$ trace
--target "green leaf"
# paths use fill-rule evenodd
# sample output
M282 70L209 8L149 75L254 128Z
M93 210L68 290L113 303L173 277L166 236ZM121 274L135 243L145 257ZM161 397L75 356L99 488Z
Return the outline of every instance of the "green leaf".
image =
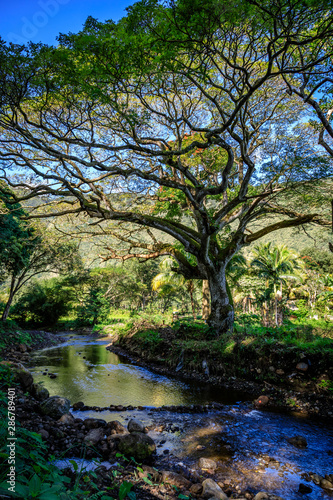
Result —
M51 493L55 493L62 489L63 485L61 483L57 484L52 485L54 486L49 485L51 484L45 483L42 485L41 494Z
M59 500L59 496L58 494L54 494L46 492L42 494L41 493L38 497L38 500Z
M69 461L72 465L75 472L78 470L78 466L77 462L73 460L69 460Z
M123 500L126 496L127 495L128 497L131 489L132 489L133 485L132 483L125 481L120 485L119 490L119 500Z
M34 474L30 480L28 485L29 487L29 492L32 496L36 496L35 493L39 493L40 491L41 485L41 481L38 475L36 474Z

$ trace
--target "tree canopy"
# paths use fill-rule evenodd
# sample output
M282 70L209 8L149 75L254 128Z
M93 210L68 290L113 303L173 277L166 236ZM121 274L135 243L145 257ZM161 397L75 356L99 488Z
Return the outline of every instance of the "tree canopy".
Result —
M309 102L293 90L306 75L325 75L332 59L333 12L331 2L317 1L276 0L231 2L223 0L197 1L180 0L163 3L148 0L134 4L121 21L101 23L90 17L79 34L60 35L57 49L33 44L27 47L1 45L0 56L0 162L3 179L13 187L20 188L20 201L41 195L47 198L45 205L32 209L31 216L38 217L83 212L102 226L101 231L122 241L122 248L109 248L111 258L173 256L178 262L177 272L189 279L208 279L212 300L210 322L219 332L233 328L233 309L228 297L225 274L227 264L242 247L278 229L312 223L330 226L325 205L314 207L307 200L320 181L332 175L332 159L327 149L318 145L308 125Z

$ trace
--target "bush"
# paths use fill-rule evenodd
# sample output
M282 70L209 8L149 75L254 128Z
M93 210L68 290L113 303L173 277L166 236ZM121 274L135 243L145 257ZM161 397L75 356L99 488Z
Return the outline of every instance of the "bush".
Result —
M306 305L306 301L304 300L299 300L297 304L298 309L297 310L293 310L292 313L295 316L299 319L303 319L307 317L309 314L309 309Z
M177 338L185 340L211 340L217 337L216 331L205 323L192 320L186 321L182 320L180 321L176 321L173 326L175 331L176 337Z
M62 281L57 278L53 278L49 280L34 282L29 285L25 293L22 294L12 309L12 316L21 324L27 323L34 325L47 326L54 325L62 315L66 314L70 308L71 296L70 291L62 286Z
M91 288L89 291L88 296L85 300L84 304L77 308L77 319L78 325L95 325L98 323L105 324L108 319L110 308L110 304L108 299L106 299L103 292L97 288Z

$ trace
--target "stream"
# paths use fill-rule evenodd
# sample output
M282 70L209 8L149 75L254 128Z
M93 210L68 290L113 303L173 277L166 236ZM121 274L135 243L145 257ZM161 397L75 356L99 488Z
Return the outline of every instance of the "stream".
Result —
M82 418L95 417L108 421L117 420L124 424L131 418L136 417L152 429L149 433L157 445L157 459L166 467L168 462L196 470L199 457L212 458L219 464L214 479L227 484L237 485L240 491L266 491L282 496L285 500L310 499L333 499L333 495L311 482L307 482L302 476L307 473L316 473L322 476L333 473L333 425L308 419L296 414L291 415L255 410L246 395L235 391L224 391L206 384L192 383L156 374L105 349L110 339L99 339L68 334L64 343L58 346L37 351L32 355L30 366L35 382L44 382L51 395L65 396L73 403L82 401L89 406L129 405L144 407L130 411L73 412L74 416ZM183 413L161 410L160 406L204 404L213 402L223 404L222 409L199 413ZM295 448L287 439L299 435L307 439L308 446L304 449ZM313 492L305 495L297 492L300 483L311 486ZM58 375L53 380L43 374L47 371Z

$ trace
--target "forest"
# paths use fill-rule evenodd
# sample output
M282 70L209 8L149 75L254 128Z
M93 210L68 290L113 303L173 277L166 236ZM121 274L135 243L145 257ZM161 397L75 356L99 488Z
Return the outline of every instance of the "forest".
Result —
M1 453L0 497L51 500L55 498L150 499L232 498L260 500L327 499L333 490L333 473L329 451L333 441L333 100L333 4L326 0L194 0L142 0L128 7L120 21L101 21L89 16L80 32L59 33L56 46L30 42L24 46L0 41L0 329ZM15 419L18 438L13 470L6 433ZM258 413L273 433L259 442ZM311 443L321 441L322 431L328 437L318 452L320 463L311 455ZM248 451L235 430L240 424L254 448ZM280 481L259 467L276 468ZM290 454L280 445L282 428Z

